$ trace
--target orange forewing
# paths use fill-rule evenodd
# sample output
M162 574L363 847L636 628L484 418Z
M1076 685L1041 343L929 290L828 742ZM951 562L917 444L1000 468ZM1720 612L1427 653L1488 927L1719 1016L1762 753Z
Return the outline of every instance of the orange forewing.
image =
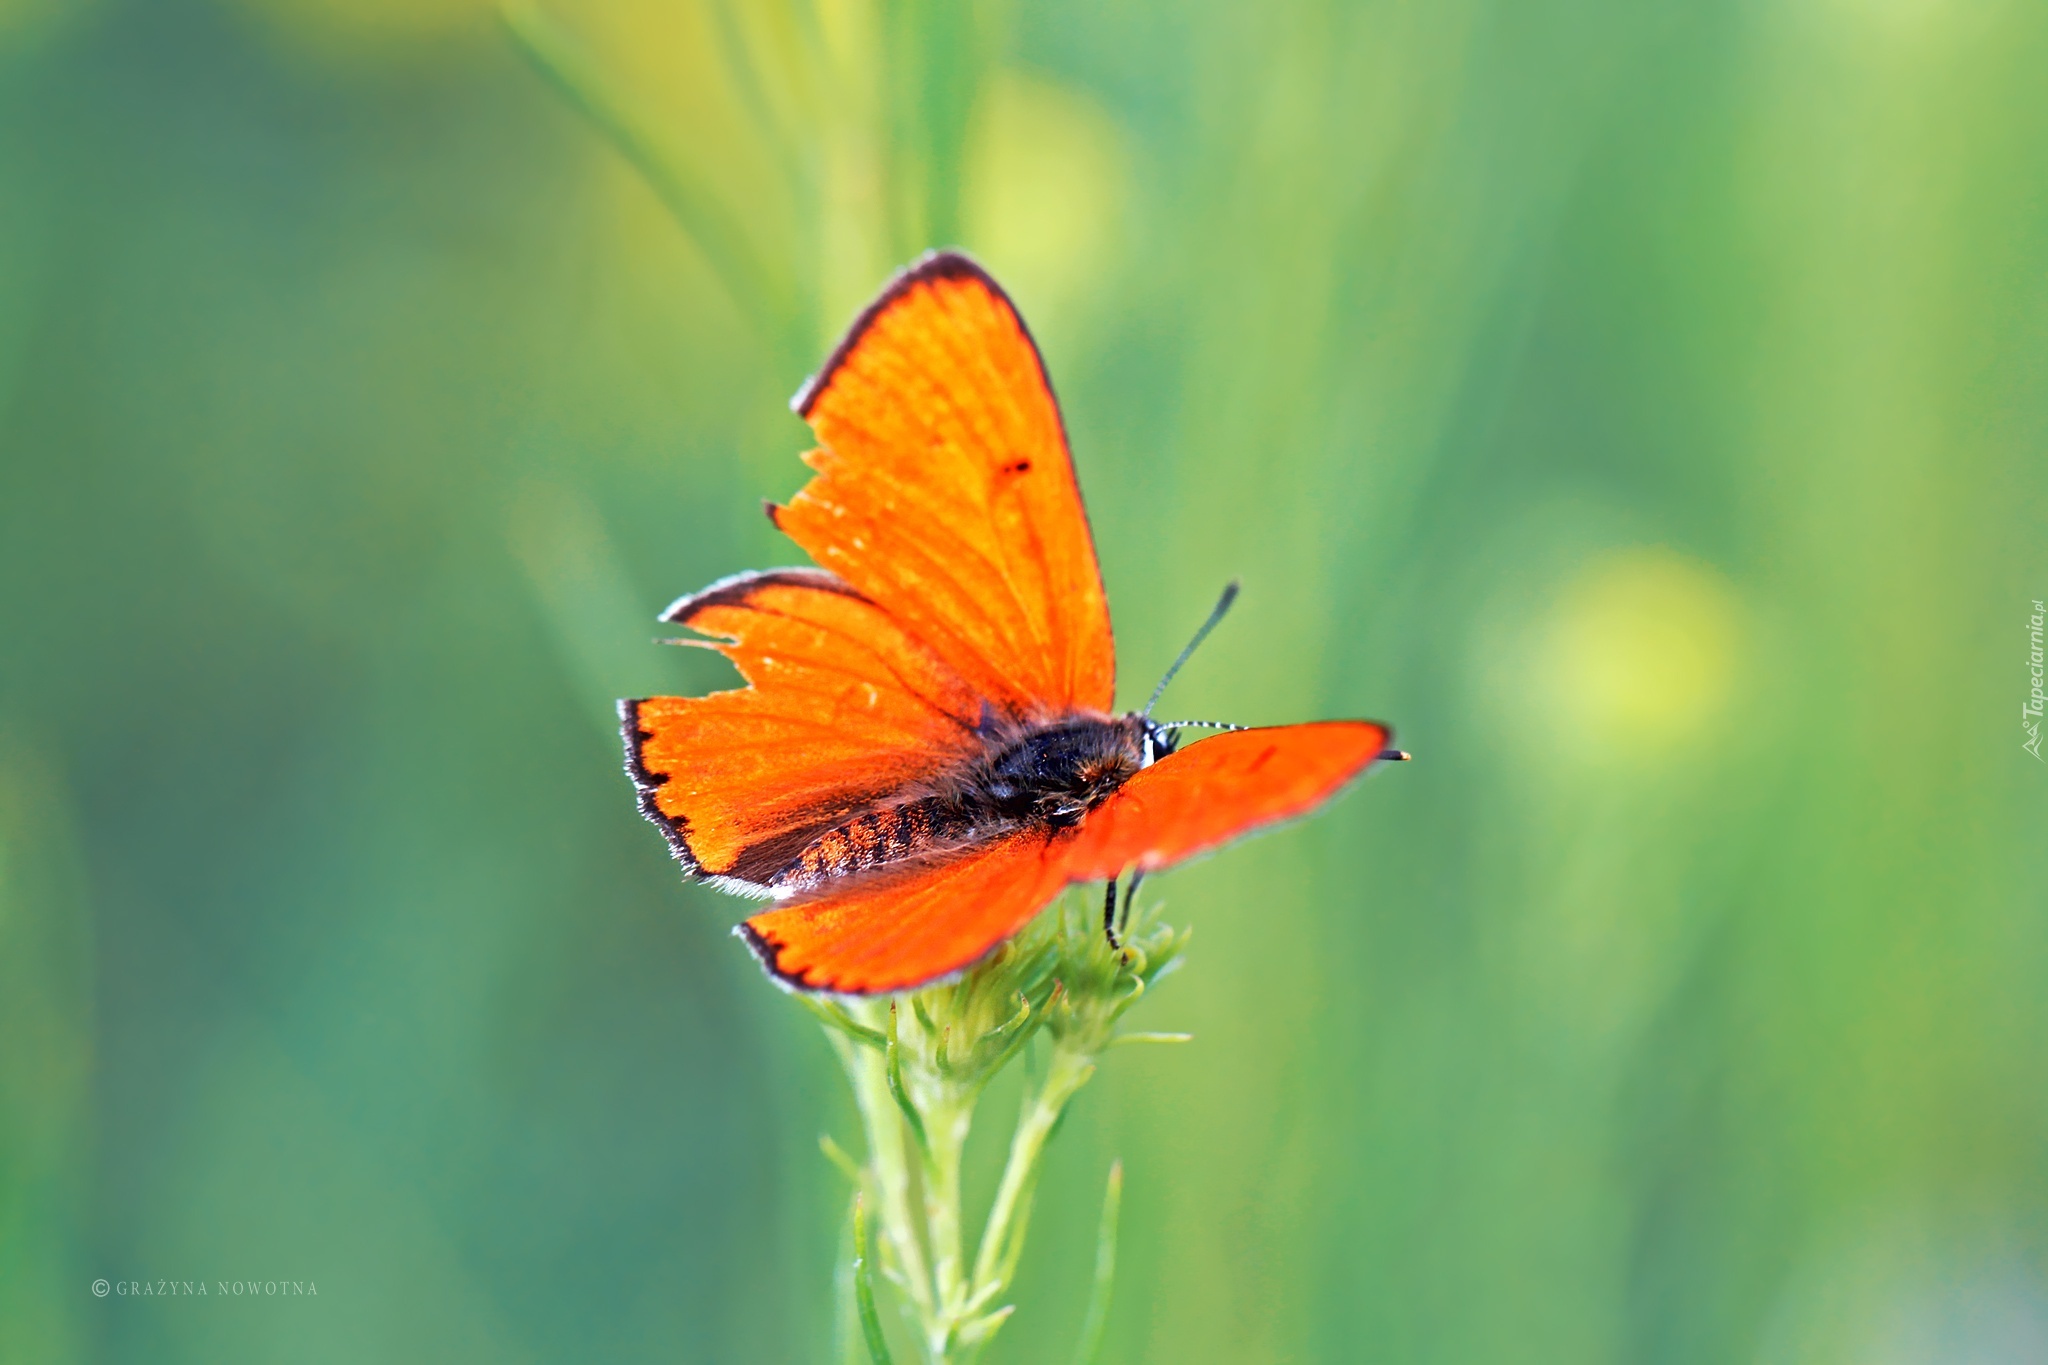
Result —
M823 444L805 458L818 473L786 506L771 510L777 524L817 560L887 611L947 662L975 692L1018 720L1111 708L1115 661L1107 602L1055 398L1030 335L1000 287L964 256L939 253L904 273L865 314L795 404Z
M1230 732L1210 738L1167 756L1136 775L1084 818L1078 838L1066 849L1062 859L1069 880L1110 879L1129 869L1152 872L1210 849L1263 825L1306 814L1364 771L1386 748L1391 733L1383 726L1363 721L1330 721Z
M752 917L743 930L762 962L779 980L800 989L849 994L873 994L916 987L969 965L1019 929L1066 883L1058 853L1068 838L1035 828L958 859L902 875L870 878L851 887L798 900Z
M1070 831L1031 831L952 862L808 896L747 920L746 935L768 969L792 987L848 994L869 994L911 988L967 967L1027 923L1045 903L1071 882L1116 878L1129 868L1153 872L1263 826L1308 812L1366 769L1385 748L1390 732L1370 722L1326 722L1234 732L1196 743L1144 769Z
M810 568L742 575L675 604L662 618L725 641L711 646L731 658L751 686L698 698L658 697L620 704L645 809L669 835L673 849L695 872L753 890L794 856L808 838L880 798L927 778L979 751L973 731L981 716L982 701L949 668L884 612L828 573Z

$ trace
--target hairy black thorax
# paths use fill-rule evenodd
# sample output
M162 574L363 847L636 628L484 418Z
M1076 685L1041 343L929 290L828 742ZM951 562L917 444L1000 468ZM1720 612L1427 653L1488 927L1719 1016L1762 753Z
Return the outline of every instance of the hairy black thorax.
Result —
M1054 831L1071 826L1163 752L1162 736L1144 716L1132 714L1114 717L1078 715L991 734L984 755L944 778L932 791L858 813L813 838L768 884L783 896L808 891L828 881L940 855L1033 827Z
M1111 719L1079 717L1028 730L996 751L966 776L959 796L963 806L979 806L996 815L1019 820L1043 820L1056 829L1076 822L1087 809L1120 786L1145 764L1142 721L1133 715Z

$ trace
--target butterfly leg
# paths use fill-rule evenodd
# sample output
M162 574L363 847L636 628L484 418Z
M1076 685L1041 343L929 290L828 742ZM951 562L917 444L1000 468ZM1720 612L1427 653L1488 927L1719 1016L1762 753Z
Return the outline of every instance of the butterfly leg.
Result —
M1120 923L1126 926L1129 922L1136 893L1145 876L1143 871L1133 872L1124 892Z
M1109 946L1113 952L1121 952L1121 945L1117 932L1117 881L1111 878L1106 884L1103 923L1105 936Z

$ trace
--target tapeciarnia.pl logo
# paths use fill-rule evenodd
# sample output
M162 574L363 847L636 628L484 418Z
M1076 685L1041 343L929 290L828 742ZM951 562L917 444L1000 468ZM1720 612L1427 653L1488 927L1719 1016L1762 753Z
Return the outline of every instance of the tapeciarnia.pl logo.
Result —
M2023 729L2027 737L2022 747L2039 761L2043 761L2041 750L2041 728L2044 707L2044 655L2043 637L2044 618L2048 618L2048 608L2041 599L2032 602L2033 613L2030 619L2030 650L2028 661L2031 677L2030 698L2023 704L2022 715Z

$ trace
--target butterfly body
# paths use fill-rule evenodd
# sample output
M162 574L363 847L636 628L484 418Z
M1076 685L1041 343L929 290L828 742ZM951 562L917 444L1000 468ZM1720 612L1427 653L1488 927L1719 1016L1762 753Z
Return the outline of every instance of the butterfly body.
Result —
M1088 810L1115 791L1151 761L1151 731L1141 716L1125 715L1113 719L1079 716L1032 728L997 751L969 773L962 795L1012 820L1040 820L1053 830L1073 825Z
M795 989L867 995L919 986L964 969L1011 935L1066 884L1160 869L1265 824L1307 812L1381 758L1392 732L1371 721L1342 721L1238 731L1177 749L1175 731L1140 713L1113 713L1114 655L1107 603L1059 412L1035 345L1009 300L981 268L957 253L935 253L900 275L862 316L794 405L819 436L811 482L769 516L823 567L740 574L674 604L662 618L696 631L737 666L747 686L698 698L652 697L619 704L628 762L642 805L688 873L728 890L777 902L739 929L774 978Z
M812 891L832 881L948 856L1036 827L1051 833L1073 825L1151 761L1152 754L1165 747L1165 737L1145 718L1134 714L1117 717L1072 716L1027 728L1016 735L992 737L987 754L956 772L940 776L932 793L862 811L813 839L787 868L769 878L768 885L778 898Z

